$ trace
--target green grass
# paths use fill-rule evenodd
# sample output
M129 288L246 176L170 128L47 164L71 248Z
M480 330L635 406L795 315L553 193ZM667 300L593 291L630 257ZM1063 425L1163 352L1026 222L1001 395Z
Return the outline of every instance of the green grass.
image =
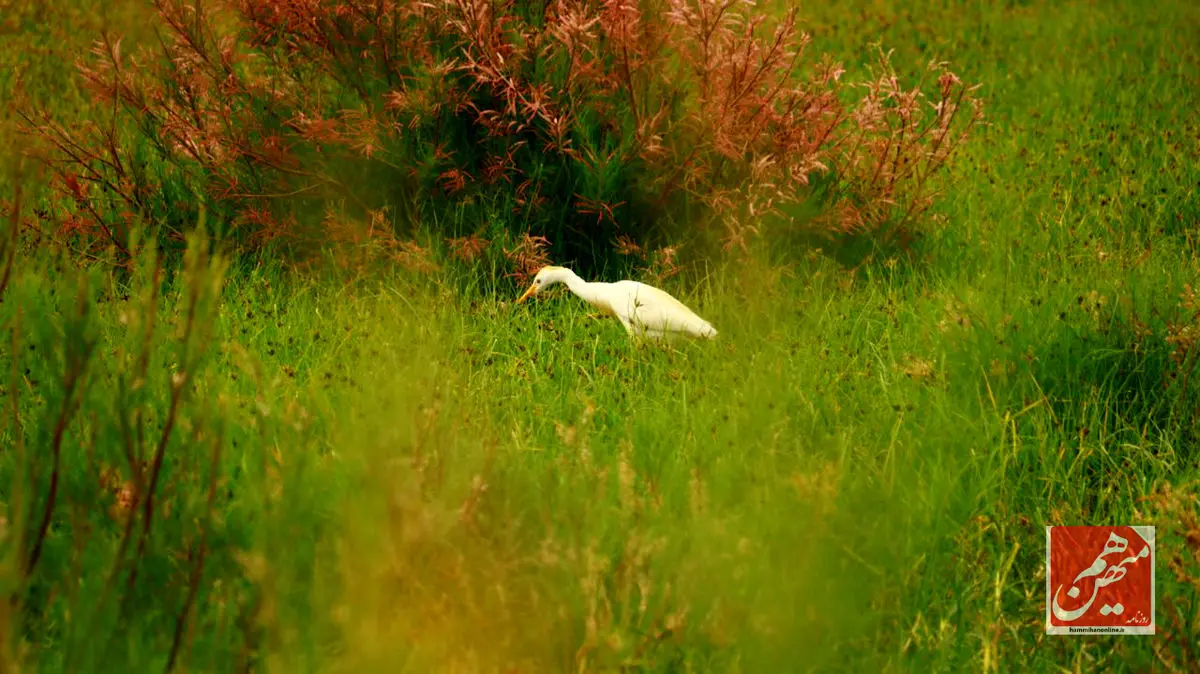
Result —
M893 2L807 7L816 46L856 63L878 37L914 72L933 56L952 59L967 81L984 81L990 127L955 169L916 262L871 259L852 273L823 253L771 244L667 285L721 331L718 341L637 347L615 321L597 321L566 291L526 305L478 291L462 270L427 277L381 268L365 275L289 273L270 263L237 262L218 279L204 258L154 300L151 259L126 283L45 252L24 252L1 308L0 381L7 395L0 443L2 583L24 601L0 610L10 640L3 659L37 671L150 671L165 667L181 614L180 661L192 670L361 671L941 671L1189 671L1200 635L1200 563L1194 541L1200 515L1195 383L1172 381L1167 322L1185 320L1178 293L1197 278L1195 231L1200 219L1200 13L1187 2L944 3L911 13ZM1048 638L1043 632L1045 524L1158 525L1158 636ZM97 479L107 466L130 480L126 446L150 459L170 415L173 372L189 372L165 449L154 524L142 555L120 551L124 520ZM54 439L69 361L88 342L95 346L61 443L58 504L34 575L21 574L49 489ZM7 50L4 56L53 73L51 64Z

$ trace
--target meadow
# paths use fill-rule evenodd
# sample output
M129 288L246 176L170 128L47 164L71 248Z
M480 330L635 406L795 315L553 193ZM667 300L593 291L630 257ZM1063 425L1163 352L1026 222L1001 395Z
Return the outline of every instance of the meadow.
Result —
M985 119L935 181L939 191L908 248L889 247L870 237L826 241L765 228L726 250L695 237L677 260L632 271L674 293L721 331L716 341L640 344L564 290L515 306L524 278L490 257L470 265L430 246L372 258L371 245L302 264L267 249L241 254L208 243L229 226L218 204L206 205L160 256L155 231L131 229L125 252L84 247L35 212L67 212L17 108L49 111L66 127L112 114L92 100L73 67L106 27L127 36L125 46L154 43L152 14L142 2L0 2L0 130L0 213L5 216L0 312L0 574L3 671L720 672L1197 671L1200 667L1200 341L1200 114L1200 7L1188 1L853 1L799 6L812 49L844 61L848 78L864 73L879 42L902 77L914 77L934 58L950 61L963 82L980 82ZM1045 635L1045 525L1151 524L1157 527L1157 635L1116 637ZM610 281L628 270L581 255L552 261ZM465 206L449 225L458 234L480 214Z

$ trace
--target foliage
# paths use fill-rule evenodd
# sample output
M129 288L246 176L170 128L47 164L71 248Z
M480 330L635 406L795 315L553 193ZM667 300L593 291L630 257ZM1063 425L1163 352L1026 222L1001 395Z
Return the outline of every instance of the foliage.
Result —
M374 238L408 237L418 221L477 223L468 231L438 231L441 238L542 236L555 257L592 265L620 238L644 243L672 222L720 235L726 247L738 245L789 206L815 199L822 204L817 222L791 223L829 233L869 230L908 231L933 201L931 177L943 168L981 116L980 101L942 62L928 65L935 83L904 87L885 53L868 81L847 86L841 65L826 57L814 60L793 8L780 19L737 0L562 0L541 4L463 0L412 3L370 0L234 2L228 7L190 0L154 0L163 33L158 50L125 54L120 39L105 36L81 70L102 108L119 110L112 120L68 128L45 112L28 119L30 129L50 144L61 191L74 206L59 227L123 249L132 219L165 222L170 237L179 238L200 202L233 224L228 234L251 250L275 240L311 249L344 235L320 216L330 203L349 203L349 218Z

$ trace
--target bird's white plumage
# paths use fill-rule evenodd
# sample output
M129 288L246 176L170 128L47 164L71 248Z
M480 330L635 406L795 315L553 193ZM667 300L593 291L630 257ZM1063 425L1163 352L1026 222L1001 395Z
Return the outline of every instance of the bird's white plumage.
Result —
M584 281L568 268L551 266L539 270L530 288L519 298L518 303L555 283L564 283L575 294L603 313L618 318L629 334L657 339L679 335L708 338L714 338L718 333L711 325L667 292L643 283L627 280L610 283Z

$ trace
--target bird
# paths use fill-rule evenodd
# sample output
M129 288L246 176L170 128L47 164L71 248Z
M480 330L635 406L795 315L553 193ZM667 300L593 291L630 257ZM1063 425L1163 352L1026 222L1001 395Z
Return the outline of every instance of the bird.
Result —
M637 281L625 280L614 282L586 282L570 269L562 266L544 266L537 272L531 286L517 299L517 304L553 285L563 283L576 295L590 304L601 313L619 319L629 335L657 339L668 338L683 334L693 337L712 339L718 334L711 324L701 318L681 302L663 290Z

